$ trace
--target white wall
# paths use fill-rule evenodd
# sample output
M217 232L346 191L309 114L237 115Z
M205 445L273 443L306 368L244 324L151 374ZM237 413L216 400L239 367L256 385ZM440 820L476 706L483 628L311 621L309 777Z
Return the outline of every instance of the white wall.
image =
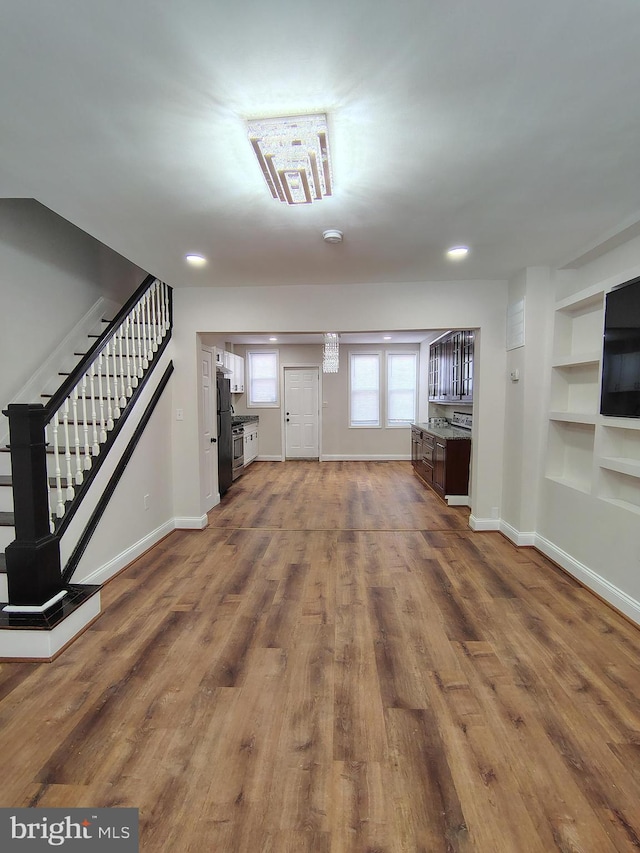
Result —
M0 293L3 321L0 337L0 405L4 407L77 323L101 297L123 303L146 276L143 271L32 199L0 199Z
M349 351L378 351L382 354L381 383L382 417L384 421L384 402L386 391L386 371L385 352L419 352L419 345L381 343L375 346L351 345L340 345L340 368L336 374L320 374L322 398L320 444L320 450L323 458L350 458L387 459L410 458L410 428L391 428L351 429L348 423L348 399ZM258 407L247 408L247 395L232 395L235 412L253 414L260 416L260 456L271 458L281 458L283 442L283 421L282 414L283 388L280 392L281 405L276 409ZM235 347L235 352L245 357L247 350L278 349L280 369L290 366L315 365L322 369L322 347L318 345L302 345L272 344L268 346Z
M174 478L176 515L191 518L201 517L199 473L198 426L197 333L233 334L239 332L280 333L306 331L321 332L328 330L353 331L470 328L477 328L472 477L472 521L478 526L496 527L499 522L491 516L495 507L500 513L502 485L502 451L504 428L506 282L498 281L468 282L428 282L378 285L221 288L179 288L174 292L175 330L174 339L177 353L173 406L184 409L184 420L175 425Z

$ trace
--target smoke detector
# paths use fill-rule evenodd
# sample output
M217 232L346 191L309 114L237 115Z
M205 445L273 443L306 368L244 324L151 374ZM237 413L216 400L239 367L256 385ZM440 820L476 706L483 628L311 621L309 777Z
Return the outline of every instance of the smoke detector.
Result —
M325 242L332 243L338 243L342 242L343 238L343 232L339 230L335 229L328 229L323 232L323 238Z

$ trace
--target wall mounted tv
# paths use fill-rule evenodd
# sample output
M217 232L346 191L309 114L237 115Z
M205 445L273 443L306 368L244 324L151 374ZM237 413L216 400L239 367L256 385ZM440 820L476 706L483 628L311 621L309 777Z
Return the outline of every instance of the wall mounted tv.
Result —
M606 298L601 401L600 411L602 415L636 418L640 417L640 277L616 288L607 294Z

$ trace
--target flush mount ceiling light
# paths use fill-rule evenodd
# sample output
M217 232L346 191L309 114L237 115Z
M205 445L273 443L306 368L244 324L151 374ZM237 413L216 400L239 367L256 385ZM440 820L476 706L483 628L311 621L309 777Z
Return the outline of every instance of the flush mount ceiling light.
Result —
M450 259L457 260L464 259L462 258L466 257L469 251L469 247L461 245L451 247L447 251L447 255Z
M255 119L248 122L249 138L267 185L274 199L291 204L309 204L332 194L332 178L326 113L300 116Z
M186 254L185 257L186 262L193 266L203 266L207 263L207 259L203 256L198 254Z
M342 242L343 238L343 232L337 229L328 229L323 232L323 238L325 242L332 243L338 243Z

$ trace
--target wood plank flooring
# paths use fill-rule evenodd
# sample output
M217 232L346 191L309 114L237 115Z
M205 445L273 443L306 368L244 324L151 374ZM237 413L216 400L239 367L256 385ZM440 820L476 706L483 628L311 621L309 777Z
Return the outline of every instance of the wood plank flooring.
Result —
M453 851L481 853L613 853L640 849L640 632L532 549L518 549L497 533L473 533L467 527L468 509L449 508L414 477L409 463L258 463L234 484L205 531L176 531L103 589L104 615L52 664L0 664L0 806L134 806L140 808L141 850L147 853L442 853Z

